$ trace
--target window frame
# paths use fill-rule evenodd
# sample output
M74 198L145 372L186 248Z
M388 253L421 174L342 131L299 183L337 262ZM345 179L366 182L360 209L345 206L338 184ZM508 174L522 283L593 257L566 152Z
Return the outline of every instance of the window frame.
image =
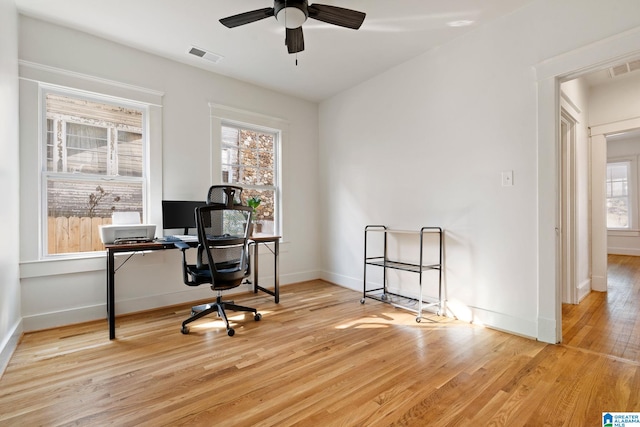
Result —
M150 110L151 104L147 103L84 90L40 83L39 88L40 132L39 155L39 209L40 225L39 239L39 258L43 260L66 258L83 258L96 254L103 255L104 251L89 251L52 254L48 253L49 237L47 184L51 180L59 180L85 182L95 181L133 183L139 183L142 189L142 200L141 205L142 211L141 220L144 224L149 222L151 174L150 153ZM142 114L141 124L142 146L142 175L138 177L91 173L83 174L77 174L69 171L63 172L49 171L47 167L47 145L48 124L46 95L52 94L139 110ZM67 157L66 152L63 161ZM108 133L110 128L106 128Z
M609 183L608 174L609 165L618 164L627 164L627 182L628 214L628 227L610 227L607 220L607 230L609 231L626 232L636 230L638 227L638 199L637 195L638 191L637 181L637 158L634 156L627 156L623 157L618 157L608 158L606 162L606 167L605 184L607 187ZM605 190L605 202L608 204L609 199L608 194L608 187Z
M278 118L225 106L209 102L211 123L211 137L212 185L223 184L222 163L222 127L227 126L241 128L246 130L276 134L277 138L274 141L274 152L275 160L274 183L275 187L274 196L274 235L279 235L284 240L285 231L284 223L282 180L283 174L283 163L282 152L287 140L289 129L289 122ZM245 188L257 189L266 188L266 186L258 186L238 184L229 185L239 185Z
M241 182L224 182L224 178L222 158L222 153L224 149L232 149L234 148L221 141L220 151L221 157L221 172L220 179L223 184L236 185L242 186L244 189L262 191L273 191L274 195L274 233L277 234L279 227L279 208L280 190L278 185L280 172L279 152L278 148L280 144L281 132L278 130L266 128L258 128L254 126L223 120L221 124L221 128L232 128L238 131L246 131L272 135L273 137L273 155L274 157L273 184L269 185L263 185L245 184ZM237 147L239 152L242 147ZM242 166L241 162L236 165ZM232 165L228 163L225 165Z

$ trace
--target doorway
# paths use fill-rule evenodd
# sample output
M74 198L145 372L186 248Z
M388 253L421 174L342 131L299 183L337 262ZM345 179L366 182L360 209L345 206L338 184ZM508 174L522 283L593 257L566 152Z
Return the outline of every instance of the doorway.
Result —
M624 136L636 134L630 130L640 123L640 108L630 102L620 95L620 88L626 88L628 92L640 94L640 73L623 81L614 79L602 80L585 75L578 77L583 82L573 85L581 89L577 93L582 105L572 111L569 97L564 91L571 80L560 84L561 98L559 107L558 138L560 234L559 242L558 285L562 293L561 300L563 304L578 304L593 291L608 292L608 239L607 218L612 186L607 184L608 141L615 139L619 141L635 141ZM619 145L614 155L628 158L634 167L629 169L628 181L615 182L616 194L622 195L628 188L630 193L625 201L625 208L631 213L627 230L618 231L620 238L617 250L626 255L640 255L640 221L636 217L640 206L636 163L640 155L640 135L636 141L625 150ZM579 124L591 111L581 116L581 110L592 108L596 111L595 117L604 122L602 112L610 106L617 118L632 117L591 127L579 137ZM607 310L605 293L603 304L594 305L592 316L598 316L597 310ZM580 158L581 151L590 155ZM604 70L595 72L601 74L609 72ZM587 174L577 172L582 168ZM632 238L636 243L628 245ZM563 314L569 312L563 306ZM575 88L572 95L576 96Z
M558 343L562 341L562 289L561 224L560 174L548 172L558 170L559 160L558 156L559 152L560 83L629 59L640 57L640 32L628 32L572 51L541 62L534 67L537 79L538 119L537 179L538 193L538 278L538 298L537 339L549 343Z

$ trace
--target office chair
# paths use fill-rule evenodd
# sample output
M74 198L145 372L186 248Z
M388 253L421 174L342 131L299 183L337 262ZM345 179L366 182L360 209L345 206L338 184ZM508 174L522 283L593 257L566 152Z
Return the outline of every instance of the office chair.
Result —
M175 242L176 246L181 249L183 261L183 279L185 284L189 286L198 286L202 284L210 284L212 290L218 294L215 302L192 308L191 317L183 321L181 331L184 335L189 333L188 324L211 313L217 313L225 322L228 336L232 336L236 333L229 323L225 310L253 312L255 321L259 321L262 316L256 309L235 304L231 301L222 301L222 292L239 286L244 278L248 276L249 270L248 234L252 211L250 207L234 204L232 197L227 199L227 203L213 203L195 209L198 237L198 250L202 255L202 261L194 264L188 264L186 253L190 246L183 242Z

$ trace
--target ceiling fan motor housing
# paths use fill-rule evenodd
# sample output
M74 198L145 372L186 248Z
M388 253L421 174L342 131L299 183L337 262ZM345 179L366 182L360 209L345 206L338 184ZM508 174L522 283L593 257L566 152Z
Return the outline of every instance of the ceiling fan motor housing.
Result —
M305 22L309 15L308 8L308 0L274 0L274 14L277 20L288 28L292 29L300 27Z

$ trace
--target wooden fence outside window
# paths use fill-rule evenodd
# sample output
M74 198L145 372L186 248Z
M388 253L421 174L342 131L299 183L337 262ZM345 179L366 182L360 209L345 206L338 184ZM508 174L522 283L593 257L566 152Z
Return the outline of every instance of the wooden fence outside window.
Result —
M80 252L103 251L105 250L100 238L99 225L105 225L113 223L111 218L93 217L48 217L48 255Z

